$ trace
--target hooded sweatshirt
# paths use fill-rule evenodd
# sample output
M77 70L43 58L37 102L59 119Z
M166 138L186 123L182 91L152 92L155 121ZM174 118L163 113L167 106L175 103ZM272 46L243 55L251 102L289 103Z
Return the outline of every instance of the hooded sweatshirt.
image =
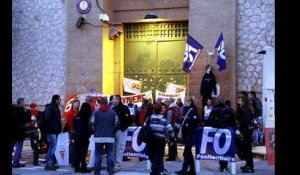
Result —
M89 123L90 129L93 131L94 135L94 141L97 143L114 143L115 141L115 131L118 126L118 118L116 113L114 110L110 109L109 105L101 105L99 109L99 110L93 113Z

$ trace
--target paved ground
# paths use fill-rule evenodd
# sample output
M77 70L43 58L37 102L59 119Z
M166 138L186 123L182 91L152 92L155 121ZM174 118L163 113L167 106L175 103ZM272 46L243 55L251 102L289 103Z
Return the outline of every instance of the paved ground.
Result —
M30 143L26 140L24 144L24 152L22 156L22 160L26 165L26 167L20 168L12 168L12 175L57 175L74 174L78 175L82 173L74 173L74 169L69 166L61 167L56 171L44 171L44 164L37 166L32 166L32 152L30 149ZM255 169L255 173L251 174L260 175L275 175L275 166L267 165L267 161L261 158L265 158L264 154L265 154L265 147L253 147L253 150L256 154L254 162ZM121 171L116 173L116 175L145 175L151 173L147 168L147 161L140 161L136 158L131 158L131 161L124 162ZM214 161L200 160L200 168L201 172L197 174L207 175L220 174L231 174L231 172L224 173L218 172L218 161ZM179 146L178 150L179 154L178 153L179 157L177 161L173 161L169 162L165 161L164 164L166 169L170 171L172 175L176 173L173 172L181 169L183 157L181 156L183 147ZM244 165L244 161L237 160L236 165L236 174L243 174L239 167ZM103 166L105 170L106 165L106 160L103 160L102 166ZM40 155L41 161L44 161L45 154ZM108 174L103 170L102 174L105 175ZM231 166L229 163L229 167L231 170ZM84 173L87 174L94 174L92 173Z

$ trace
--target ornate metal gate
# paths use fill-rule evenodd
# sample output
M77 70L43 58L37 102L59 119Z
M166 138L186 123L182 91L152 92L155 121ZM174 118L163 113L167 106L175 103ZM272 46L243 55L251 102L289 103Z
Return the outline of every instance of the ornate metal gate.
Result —
M169 22L171 23L139 24L125 24L125 44L124 77L143 81L142 90L141 92L159 90L164 92L166 88L167 83L170 82L177 84L187 84L188 81L186 73L182 69L182 64L186 40L188 33L188 22Z

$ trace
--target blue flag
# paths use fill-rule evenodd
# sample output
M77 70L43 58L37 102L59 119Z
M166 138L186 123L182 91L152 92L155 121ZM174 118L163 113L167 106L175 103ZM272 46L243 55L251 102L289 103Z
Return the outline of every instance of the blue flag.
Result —
M183 64L183 69L186 73L190 73L193 66L194 65L197 58L199 54L203 49L203 46L197 42L194 38L189 35L188 34L187 42L186 44L184 57Z
M217 42L215 48L217 52L218 58L217 57L218 70L221 71L226 69L226 63L225 50L223 36L222 31Z

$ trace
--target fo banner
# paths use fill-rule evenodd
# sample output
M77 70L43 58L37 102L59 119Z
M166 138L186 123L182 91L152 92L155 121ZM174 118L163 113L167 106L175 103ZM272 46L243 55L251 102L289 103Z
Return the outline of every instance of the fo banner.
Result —
M202 127L198 127L196 133L196 158L197 160L201 159L202 160L221 160L230 162L234 162L236 161L235 156L235 147L234 143L235 133L231 127L226 128L222 128Z
M123 156L132 157L139 157L148 159L148 156L146 150L146 145L145 143L138 140L137 138L139 131L142 128L140 127L129 127L126 139L126 145L125 150L123 154Z

